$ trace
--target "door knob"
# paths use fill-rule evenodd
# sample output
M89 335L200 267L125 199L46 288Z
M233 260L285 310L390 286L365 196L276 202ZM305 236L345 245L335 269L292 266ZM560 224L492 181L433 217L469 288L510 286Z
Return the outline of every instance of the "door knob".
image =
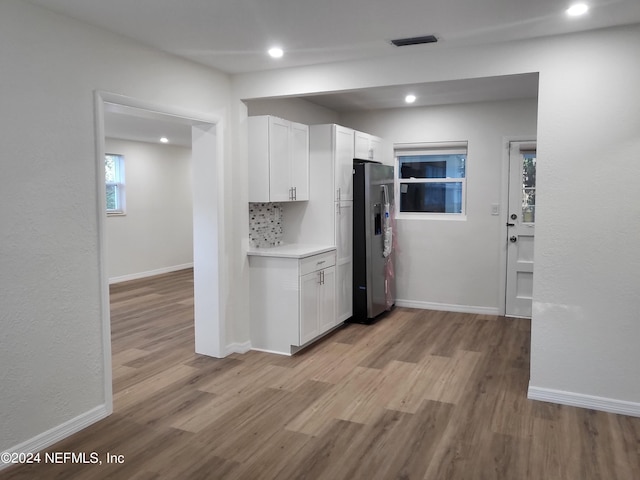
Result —
M509 240L511 241L509 242L515 243L517 241L517 237L515 236L511 236Z

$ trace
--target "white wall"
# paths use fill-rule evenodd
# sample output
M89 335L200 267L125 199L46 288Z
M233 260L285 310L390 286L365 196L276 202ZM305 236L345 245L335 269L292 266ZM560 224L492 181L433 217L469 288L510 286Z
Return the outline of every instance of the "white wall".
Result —
M106 224L107 271L110 282L142 277L187 267L193 264L193 210L192 185L191 148L122 140L107 138L105 142L106 152L125 155L126 215L107 216Z
M99 89L208 116L228 111L229 77L203 67L153 50L17 0L0 1L0 63L3 69L0 78L0 123L2 175L0 222L0 366L0 452L20 445L37 446L53 434L62 434L107 414L109 370L105 370L99 250L96 142L94 115L94 90ZM225 268L239 260L230 241L225 253L230 259ZM230 284L228 298L233 298L235 286ZM226 173L230 185L232 171L230 167Z
M639 315L640 256L637 251L637 240L640 236L640 210L635 199L640 197L640 161L636 161L640 147L640 62L636 61L640 43L640 25L549 38L463 48L421 49L389 59L373 59L233 76L235 99L295 95L356 88L536 72L540 73L538 124L538 190L540 201L537 210L530 392L549 390L556 401L582 400L599 409L627 405L640 416L640 349L636 348L640 332ZM604 397L606 403L598 402L596 397Z
M366 132L373 131L389 143L409 143L455 141L468 141L468 156L466 164L467 195L466 200L467 209L466 220L435 220L398 219L398 250L396 256L397 301L401 305L429 308L441 308L497 314L500 307L504 307L504 298L500 299L500 253L506 243L501 233L505 215L491 216L491 204L500 203L502 191L504 136L516 136L522 139L536 138L537 103L535 99L497 102L450 105L425 108L406 108L347 114L341 116L341 124Z
M570 37L555 48L540 79L538 166L537 180L541 194L537 210L534 289L531 385L536 388L573 392L631 402L631 414L640 415L640 389L640 259L640 128L640 26L605 32L583 37ZM626 406L604 404L609 408Z

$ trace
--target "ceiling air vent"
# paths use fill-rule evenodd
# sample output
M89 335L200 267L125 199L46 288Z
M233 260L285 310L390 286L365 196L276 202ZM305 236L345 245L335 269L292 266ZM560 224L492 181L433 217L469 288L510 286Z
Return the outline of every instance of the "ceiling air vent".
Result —
M421 36L417 37L406 38L391 40L392 44L399 47L403 46L433 43L437 42L439 40L433 35L429 35L425 36Z

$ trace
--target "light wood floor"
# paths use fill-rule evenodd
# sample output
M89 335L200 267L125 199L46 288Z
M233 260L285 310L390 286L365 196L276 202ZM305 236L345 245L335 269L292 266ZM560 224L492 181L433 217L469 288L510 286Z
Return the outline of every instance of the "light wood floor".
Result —
M51 447L48 451L98 452L124 455L124 465L26 465L0 473L2 479L329 479L438 479L571 480L640 478L640 419L526 400L529 366L530 325L528 321L481 315L447 313L399 308L372 326L349 325L292 358L256 352L215 359L194 354L192 274L190 270L117 285L111 288L114 386L114 415Z

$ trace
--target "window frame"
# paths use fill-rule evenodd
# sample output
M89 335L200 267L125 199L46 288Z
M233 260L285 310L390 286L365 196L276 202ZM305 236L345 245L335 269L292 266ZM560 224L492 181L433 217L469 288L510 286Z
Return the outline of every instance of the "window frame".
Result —
M111 153L105 153L105 203L106 215L111 216L126 215L126 203L125 170L125 158L123 154ZM116 181L106 181L106 165L107 157L113 157L117 159L116 164ZM113 209L109 209L106 197L108 188L112 186L115 187L117 208Z
M420 219L466 221L466 216L468 165L468 141L457 141L455 142L402 143L394 144L395 178L396 218L401 219ZM452 183L461 184L461 212L401 212L400 189L402 184L426 184L429 183ZM405 156L415 156L417 155L465 155L465 176L460 178L449 177L441 178L419 178L405 179L401 178L400 157Z

